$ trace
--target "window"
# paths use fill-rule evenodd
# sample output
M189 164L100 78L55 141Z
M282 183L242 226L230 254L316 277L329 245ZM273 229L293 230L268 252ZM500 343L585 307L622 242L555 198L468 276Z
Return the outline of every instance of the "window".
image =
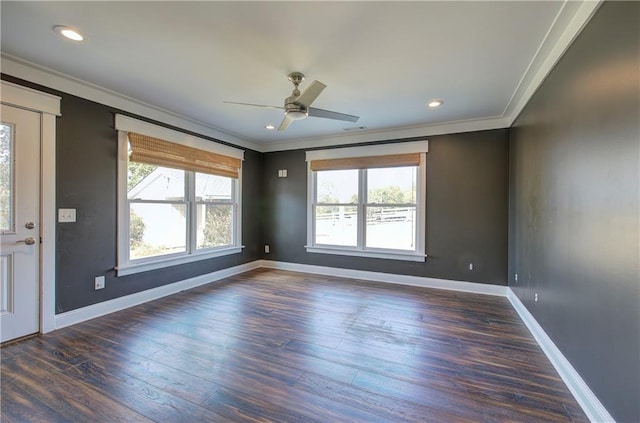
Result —
M243 151L135 120L121 115L116 116L116 127L119 131L119 166L118 171L119 185L118 228L118 276L219 256L241 252L241 176Z
M425 163L428 141L311 151L307 152L308 172L308 236L306 248L308 252L349 255L416 261L425 261L424 245L426 168Z

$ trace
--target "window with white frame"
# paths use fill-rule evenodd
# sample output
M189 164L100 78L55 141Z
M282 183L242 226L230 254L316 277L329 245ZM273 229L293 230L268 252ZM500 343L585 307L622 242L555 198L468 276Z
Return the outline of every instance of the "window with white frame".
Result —
M118 189L119 193L118 214L118 276L214 257L241 252L241 186L243 151L123 116L116 115L116 127L119 132Z
M415 261L425 261L425 245L426 153L428 149L428 141L311 151L307 152L308 172L308 236L306 248L308 252L349 255Z

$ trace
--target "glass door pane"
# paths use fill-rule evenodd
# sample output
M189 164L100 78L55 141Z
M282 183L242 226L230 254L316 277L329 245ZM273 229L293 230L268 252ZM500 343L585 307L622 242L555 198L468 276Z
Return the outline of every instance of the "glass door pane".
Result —
M14 213L13 191L14 169L14 159L13 155L14 147L14 127L12 124L2 123L0 126L0 230L2 233L15 231L13 219Z

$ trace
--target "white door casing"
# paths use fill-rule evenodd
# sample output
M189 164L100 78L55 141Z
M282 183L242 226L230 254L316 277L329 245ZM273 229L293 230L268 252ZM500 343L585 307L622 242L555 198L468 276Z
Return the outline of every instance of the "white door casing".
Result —
M40 299L39 313L39 332L44 333L49 332L55 329L55 226L56 222L55 185L55 165L56 117L60 115L60 97L38 91L5 81L1 81L0 92L0 102L5 105L34 112L38 115L40 131L40 155L39 159L40 165L34 165L31 170L40 184L39 235L40 239L39 250L38 294ZM21 223L16 219L16 227ZM37 243L32 247L38 247Z
M38 332L40 327L40 174L40 113L10 106L2 105L0 113L2 124L0 128L2 141L0 152L2 171L2 211L0 215L0 339L3 342Z

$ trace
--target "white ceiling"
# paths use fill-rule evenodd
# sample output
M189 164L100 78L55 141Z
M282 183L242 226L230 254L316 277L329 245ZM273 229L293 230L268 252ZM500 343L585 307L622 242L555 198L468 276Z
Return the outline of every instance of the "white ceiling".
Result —
M268 151L325 142L336 144L508 126L546 74L596 9L598 2L563 1L377 2L88 2L14 2L0 1L2 71L76 94L86 91L87 97L134 112L147 110L149 118L168 117L165 121L229 141ZM357 124L311 117L293 123L286 132L265 131L265 124L279 125L283 111L225 104L224 100L281 106L293 88L286 75L292 71L302 71L307 77L301 88L315 79L328 85L312 106L360 116ZM88 39L77 44L60 38L52 29L56 24L77 27ZM446 101L440 109L430 110L424 104L435 97ZM364 125L364 130L344 130Z

